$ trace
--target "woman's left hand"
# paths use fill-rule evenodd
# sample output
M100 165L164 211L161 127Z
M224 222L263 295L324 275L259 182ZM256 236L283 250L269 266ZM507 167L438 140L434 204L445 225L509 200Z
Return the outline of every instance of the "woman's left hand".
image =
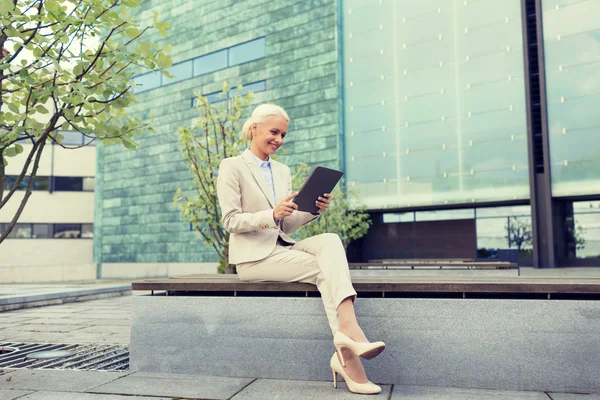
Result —
M330 193L327 193L322 196L318 197L316 204L319 209L319 213L326 211L329 207L329 203L332 196Z

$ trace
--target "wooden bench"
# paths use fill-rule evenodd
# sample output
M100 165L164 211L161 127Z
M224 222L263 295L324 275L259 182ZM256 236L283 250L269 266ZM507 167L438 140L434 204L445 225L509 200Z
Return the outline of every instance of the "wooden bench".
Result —
M378 358L364 362L369 377L376 383L560 392L600 392L600 380L596 379L600 366L600 358L595 356L600 338L600 300L600 283L600 279L531 278L524 277L371 276L352 278L359 297L356 306L357 316L368 338L386 341L387 348ZM137 371L209 375L250 378L330 381L329 359L333 353L332 337L316 286L300 283L244 282L234 275L194 275L167 279L146 279L132 283L133 290L153 291L153 296L132 296L130 368Z
M372 269L383 269L406 268L414 269L418 268L429 269L433 268L444 269L516 269L520 277L520 267L518 263L503 262L499 262L460 260L407 259L397 259L393 260L378 260L365 263L350 263L348 268L355 269L361 269L365 268Z

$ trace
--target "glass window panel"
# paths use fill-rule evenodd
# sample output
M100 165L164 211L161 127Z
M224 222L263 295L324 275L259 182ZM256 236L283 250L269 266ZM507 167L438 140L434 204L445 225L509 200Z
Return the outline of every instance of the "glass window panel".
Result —
M600 81L598 77L600 62L600 18L600 1L561 2L558 6L556 1L542 0L543 36L545 61L549 143L550 151L552 188L552 196L569 196L595 194L600 193L600 118L597 107L600 100Z
M82 187L83 191L94 191L95 189L95 178L89 177L87 178L83 178Z
M498 217L519 216L531 216L531 207L528 205L521 206L516 206L494 207L476 208L476 215L478 220L482 218Z
M214 103L223 101L227 100L227 94L222 92L214 92L216 93L212 93L205 95L204 95L209 103ZM195 100L197 99L194 99L194 106L195 104Z
M197 76L212 72L217 70L222 69L227 67L227 50L223 50L203 56L197 58L193 60L193 72L194 76Z
M133 78L134 88L134 92L138 93L146 91L157 88L157 87L161 86L161 74L157 71L152 71L154 72L147 73Z
M599 213L600 211L600 201L583 201L579 202L574 202L573 204L573 208L575 213Z
M383 223L393 223L410 222L414 222L415 217L413 212L410 212L406 213L384 213L382 217L383 217Z
M416 221L442 221L447 220L468 219L472 219L475 217L474 213L474 209L464 209L462 210L442 210L428 211L416 212L415 215Z
M364 2L345 0L343 34L345 111L345 149L348 181L355 181L361 186L360 199L372 209L391 205L412 206L497 201L529 198L529 183L527 149L527 126L523 74L521 7L519 2L467 3L436 0L424 2ZM394 161L386 167L371 171L370 155L384 152ZM389 186L383 186L384 178Z
M81 237L84 238L93 238L93 224L82 224L82 232Z
M242 96L250 92L256 93L261 92L266 90L266 81L258 81L260 82L251 83L244 86L243 86L241 91L237 91L239 90L237 88L233 88L229 91L228 96L232 99L236 92L238 95Z
M53 238L81 238L81 224L54 224L53 229Z
M14 227L10 234L9 233L8 238L17 238L24 239L31 238L32 234L32 224L21 224L17 223ZM9 224L5 224L5 229L7 229Z
M574 235L576 250L576 254L577 258L591 258L600 257L600 213L583 214L574 214L575 226Z
M51 236L51 225L49 224L33 224L33 233L32 237L35 238L50 238Z
M49 190L49 184L50 178L43 176L36 176L32 188L34 190L46 191ZM5 189L9 190L14 186L16 182L18 177L15 175L7 175L6 180ZM25 176L21 181L17 190L24 190L27 188L29 181L29 177Z
M83 178L77 177L54 177L54 184L53 191L83 191Z
M175 64L170 68L166 70L174 76L174 78L169 78L165 76L162 77L162 84L165 85L178 82L182 80L188 79L193 76L193 63L192 59L187 61Z
M260 38L255 40L232 47L229 50L229 66L231 66L251 61L265 57L266 51L266 38Z
M64 138L61 144L75 146L79 146L83 145L84 141L83 140L84 136L79 132L75 131L59 131L60 134L63 135Z

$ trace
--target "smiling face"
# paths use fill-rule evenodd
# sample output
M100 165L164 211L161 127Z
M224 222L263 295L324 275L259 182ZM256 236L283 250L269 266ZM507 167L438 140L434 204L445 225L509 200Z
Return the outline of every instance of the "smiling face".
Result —
M250 149L256 156L265 161L268 160L269 155L273 154L283 145L288 126L288 121L280 115L270 115L262 123L252 124L252 141Z

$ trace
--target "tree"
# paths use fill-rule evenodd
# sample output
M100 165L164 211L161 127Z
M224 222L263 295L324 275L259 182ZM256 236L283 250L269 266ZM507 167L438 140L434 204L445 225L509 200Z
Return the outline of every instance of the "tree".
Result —
M242 86L232 90L225 83L219 96L225 100L209 104L208 99L197 93L196 98L199 117L190 125L185 125L179 128L179 137L181 154L187 163L193 177L191 186L186 194L180 187L174 197L174 203L178 205L185 221L189 222L209 246L215 250L219 258L219 272L234 273L235 267L229 264L228 250L229 234L221 223L221 215L216 189L218 169L220 162L225 158L240 154L246 146L246 142L240 134L240 121L252 101L253 92L241 95Z
M138 146L133 136L146 130L152 131L151 127L139 119L127 116L124 109L135 101L131 80L135 70L162 70L171 66L170 46L159 47L146 41L140 41L140 37L150 28L157 28L164 37L169 23L159 22L155 13L153 26L140 27L129 15L130 10L138 6L142 0L0 0L0 63L0 203L0 209L6 205L22 182L27 182L25 194L17 211L8 227L0 237L0 244L12 230L30 197L41 157L47 143L51 143L66 148L84 147L63 145L59 130L78 131L91 141L99 139L105 144L120 143L127 148L134 149ZM5 193L6 178L5 169L8 159L25 151L22 144L31 144L25 163L13 186Z
M358 193L356 190L345 188L343 178L333 191L329 209L320 216L318 220L310 223L306 225L293 236L299 240L323 233L336 233L340 236L345 249L351 241L363 237L367 232L372 222L369 215L363 206L358 206ZM299 189L309 176L311 169L307 164L302 163L295 168L293 182L293 186L296 190Z
M519 252L523 249L531 247L533 242L533 236L530 221L522 218L512 216L507 218L507 224L505 228L507 232L507 236L509 247L512 247L513 244L516 245Z

